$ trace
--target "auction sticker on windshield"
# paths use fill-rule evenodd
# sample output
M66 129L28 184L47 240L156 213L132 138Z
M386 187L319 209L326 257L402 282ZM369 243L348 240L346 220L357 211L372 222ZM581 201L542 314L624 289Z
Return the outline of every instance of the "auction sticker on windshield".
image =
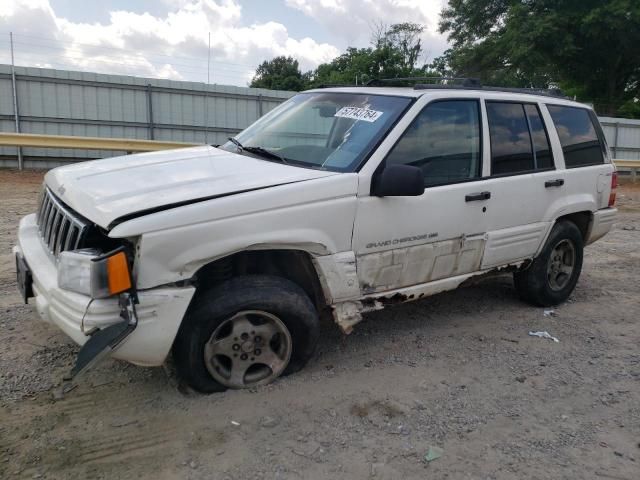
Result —
M383 113L382 111L378 111L360 107L350 107L346 106L348 107L343 107L335 113L335 117L349 118L357 120L361 120L369 122L375 122Z

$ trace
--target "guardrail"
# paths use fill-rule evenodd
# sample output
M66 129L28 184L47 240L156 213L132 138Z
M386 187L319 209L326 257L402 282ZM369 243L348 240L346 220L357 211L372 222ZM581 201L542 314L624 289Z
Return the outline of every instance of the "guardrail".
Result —
M636 183L637 176L637 172L640 168L640 160L612 159L617 168L622 168L630 170L631 174L632 182Z
M133 152L155 151L189 147L199 145L193 143L135 139L67 136L0 132L0 146L72 149L103 150L109 150ZM640 170L640 160L614 159L613 161L616 167L630 170L632 181L636 183L638 170Z
M32 147L43 148L77 149L98 150L111 150L131 152L157 151L162 150L188 147L198 145L193 143L150 140L146 140L119 138L86 137L50 135L19 133L4 133L0 132L0 146Z

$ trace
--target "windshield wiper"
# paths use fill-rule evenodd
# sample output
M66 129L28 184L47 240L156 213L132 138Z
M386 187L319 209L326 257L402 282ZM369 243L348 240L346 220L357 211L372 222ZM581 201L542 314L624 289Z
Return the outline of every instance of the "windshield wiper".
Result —
M233 137L228 137L229 142L230 141L240 149L244 149L243 145L236 139Z
M280 155L273 151L257 146L244 146L236 139L232 137L229 137L229 140L237 146L239 150L247 151L247 152L276 159L282 163L288 165L289 163L286 158Z
M282 164L289 164L289 162L282 156L273 151L265 149L265 148L257 146L249 146L247 147L243 147L243 150L260 155L265 156L279 160Z

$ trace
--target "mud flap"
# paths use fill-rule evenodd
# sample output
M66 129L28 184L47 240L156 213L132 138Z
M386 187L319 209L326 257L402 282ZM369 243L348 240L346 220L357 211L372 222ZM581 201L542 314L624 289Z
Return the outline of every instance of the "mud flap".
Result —
M127 292L119 295L120 314L122 321L93 333L80 350L76 358L76 362L69 375L65 377L65 381L70 382L75 379L105 358L114 350L136 329L138 321L135 307L136 299L136 294Z

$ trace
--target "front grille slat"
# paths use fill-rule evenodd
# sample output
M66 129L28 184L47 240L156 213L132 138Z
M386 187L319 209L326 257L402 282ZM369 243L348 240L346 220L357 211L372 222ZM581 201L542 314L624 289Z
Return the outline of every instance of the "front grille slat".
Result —
M46 209L48 206L48 197L44 191L43 190L42 197L40 200L38 212L37 217L37 223L39 226L42 222L42 218Z
M89 224L82 218L57 199L48 188L45 188L36 217L39 230L42 240L51 254L56 257L63 251L71 250L83 247L84 240L89 230Z
M68 232L63 251L70 250L72 250L76 248L76 240L78 236L78 227L73 224L72 224Z
M49 216L50 216L53 209L53 205L51 201L49 200L46 207L45 211L44 211L41 223L39 224L41 233L43 235L45 234L46 226L47 225Z
M87 226L82 226L79 230L77 236L75 240L75 244L74 249L75 249L79 248L81 243L84 239L86 235L88 228Z
M64 244L66 235L71 223L69 219L65 217L61 222L55 244L54 253L57 256L60 252Z
M48 247L48 244L51 232L53 221L56 215L57 211L54 205L52 205L47 216L46 221L44 225L44 240Z
M40 216L39 223L39 225L44 225L46 217L48 214L51 207L51 203L48 197L47 196L45 202L43 206L43 210Z
M53 253L55 244L61 221L63 216L61 212L57 211L53 218L49 232L49 237L48 235L47 244Z

